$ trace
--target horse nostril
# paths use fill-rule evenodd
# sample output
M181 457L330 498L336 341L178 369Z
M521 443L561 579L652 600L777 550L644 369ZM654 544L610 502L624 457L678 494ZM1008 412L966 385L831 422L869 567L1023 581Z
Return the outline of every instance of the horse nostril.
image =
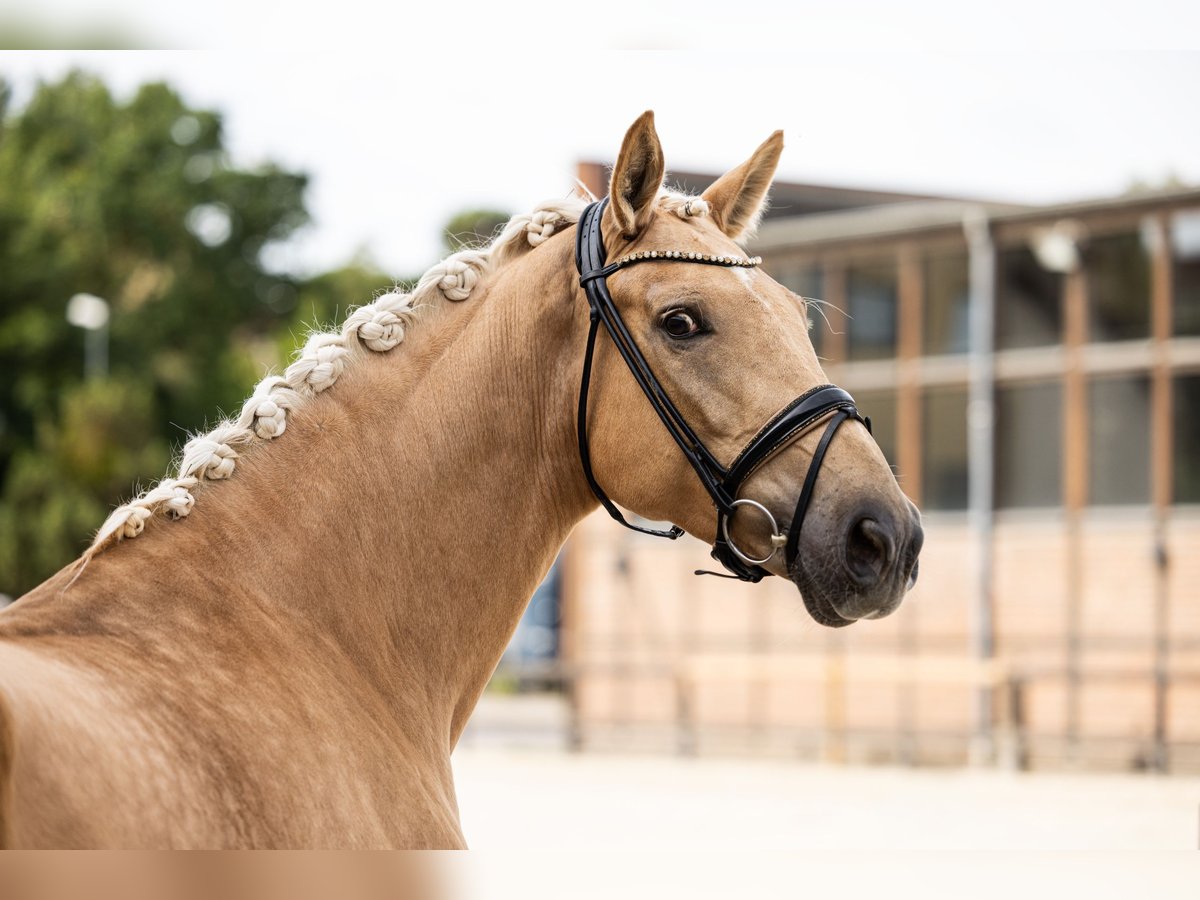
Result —
M863 587L870 587L881 581L896 559L896 543L891 530L877 520L870 518L861 518L852 525L848 534L846 550L846 565L853 579Z

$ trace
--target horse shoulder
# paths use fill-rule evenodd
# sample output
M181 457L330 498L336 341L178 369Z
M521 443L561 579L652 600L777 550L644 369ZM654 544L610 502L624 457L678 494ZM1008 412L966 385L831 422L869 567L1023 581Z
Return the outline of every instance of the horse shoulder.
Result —
M428 735L411 736L388 712L388 700L357 680L352 666L282 629L263 637L244 637L226 620L217 636L174 627L148 636L109 633L113 620L82 603L69 614L40 601L8 610L0 623L0 838L15 846L462 846L447 751Z

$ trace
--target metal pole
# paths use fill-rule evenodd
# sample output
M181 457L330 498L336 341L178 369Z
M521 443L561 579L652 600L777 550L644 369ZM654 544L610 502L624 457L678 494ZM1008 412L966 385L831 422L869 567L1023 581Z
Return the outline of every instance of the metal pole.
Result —
M84 379L103 378L107 375L110 308L108 302L92 294L80 293L72 296L67 305L66 318L69 323L85 330L84 367Z
M108 327L107 322L97 328L90 328L85 330L85 378L89 379L106 377L108 366Z
M971 558L974 575L971 617L971 643L975 656L982 661L990 660L995 654L992 583L993 563L993 488L995 419L994 404L995 376L993 351L995 295L995 250L986 213L982 208L970 208L964 213L963 225L969 253L969 383L967 417L968 435L968 520L973 540ZM977 688L974 706L974 722L970 756L973 763L991 762L995 755L993 724L993 688L986 683Z
M1153 623L1154 639L1154 705L1152 767L1160 773L1170 770L1169 724L1170 658L1170 571L1169 524L1173 489L1172 442L1172 381L1168 348L1172 331L1171 314L1173 293L1173 249L1171 244L1169 219L1163 214L1151 220L1150 230L1152 253L1152 336L1154 357L1151 394L1151 490L1154 519L1155 586Z

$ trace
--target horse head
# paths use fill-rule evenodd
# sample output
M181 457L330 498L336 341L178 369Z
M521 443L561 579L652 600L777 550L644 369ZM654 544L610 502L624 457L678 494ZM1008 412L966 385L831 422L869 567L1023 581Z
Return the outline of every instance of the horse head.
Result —
M809 338L808 302L772 279L740 245L758 222L783 146L781 132L770 136L747 161L725 174L697 199L664 193L664 157L649 111L629 128L611 178L610 197L586 211L578 224L577 261L592 323L581 393L580 442L585 471L595 495L618 517L609 497L646 518L679 523L666 537L684 530L714 545L714 556L741 580L754 581L771 574L792 580L811 614L821 624L839 626L892 613L915 580L923 536L918 509L906 498L851 396L829 384Z

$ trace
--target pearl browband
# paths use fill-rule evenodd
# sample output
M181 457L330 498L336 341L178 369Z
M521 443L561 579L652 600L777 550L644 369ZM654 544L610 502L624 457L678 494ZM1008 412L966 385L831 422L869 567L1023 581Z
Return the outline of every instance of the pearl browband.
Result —
M652 259L679 260L735 267L756 267L762 263L761 257L741 257L729 255L720 255L704 254L690 251L670 250L649 250L630 254L615 261L605 268L617 269L632 263Z

